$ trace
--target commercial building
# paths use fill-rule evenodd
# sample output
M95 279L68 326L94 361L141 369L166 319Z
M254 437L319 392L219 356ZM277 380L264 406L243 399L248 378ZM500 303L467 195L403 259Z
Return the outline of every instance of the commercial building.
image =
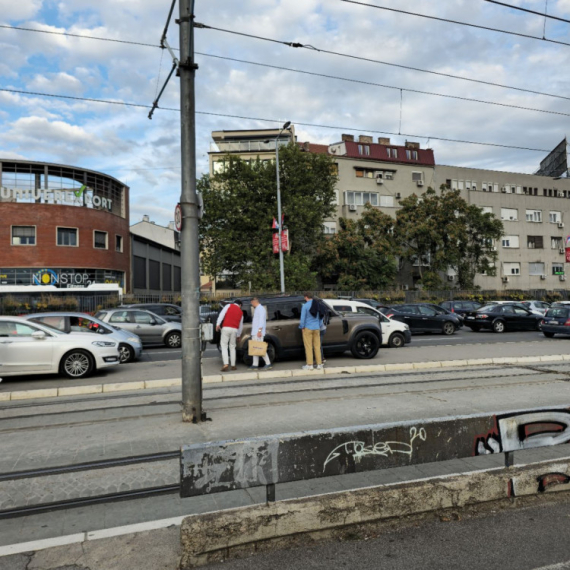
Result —
M132 225L130 229L131 237L132 265L132 284L131 291L137 295L168 295L179 294L181 290L181 270L180 237L172 222L166 227L161 226L150 220L149 216L144 215L142 221Z
M433 149L424 149L416 142L407 141L404 145L394 145L388 137L375 140L369 136L342 135L340 142L327 145L316 145L308 142L299 144L308 152L327 153L334 158L338 176L336 200L336 216L325 221L323 230L327 235L338 232L338 217L355 218L360 216L367 202L394 217L401 200L413 193L421 193L429 187L439 189L442 184L459 189L466 200L490 212L503 221L505 234L499 242L490 245L498 254L496 276L476 275L476 285L484 289L565 289L565 244L568 231L564 223L570 223L570 179L436 164ZM400 285L413 286L420 275L417 269L410 268L399 276ZM240 146L246 148L248 137L259 140L256 134L265 131L232 131L234 138L241 132ZM211 171L213 172L227 151L222 148L210 152ZM451 285L455 278L454 271L449 271L447 277ZM263 159L271 159L271 153L264 148ZM255 151L250 149L247 155L248 159L255 159ZM232 153L243 156L237 147Z
M82 287L98 284L118 284L124 291L130 284L129 187L107 174L72 166L19 160L0 159L0 212L4 221L0 229L0 286L52 285L59 288Z

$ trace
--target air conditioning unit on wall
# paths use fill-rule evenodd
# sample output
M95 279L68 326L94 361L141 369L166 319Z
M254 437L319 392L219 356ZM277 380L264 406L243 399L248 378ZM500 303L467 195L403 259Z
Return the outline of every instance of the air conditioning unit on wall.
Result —
M509 278L507 276L503 276L502 278L502 282L504 283L508 283L509 282Z
M559 251L560 254L564 254L565 252L565 248L560 248Z
M543 274L540 276L541 280L546 280L546 275Z
M564 275L560 275L559 278L560 281L564 281L566 280L566 276Z
M422 187L424 184L423 180L419 180L417 181L416 182L416 183L418 187Z
M356 212L357 210L357 206L355 205L349 205L349 211L353 211Z
M563 227L564 229L564 224L563 222L559 222L558 224L558 228L562 229Z
M448 275L447 278L448 281L454 281L454 275Z
M381 178L376 178L376 182L378 185L382 185L383 183L383 179Z

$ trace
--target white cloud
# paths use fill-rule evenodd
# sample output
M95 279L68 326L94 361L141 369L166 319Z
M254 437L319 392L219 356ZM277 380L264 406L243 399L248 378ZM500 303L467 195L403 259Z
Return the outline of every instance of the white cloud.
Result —
M44 0L26 0L22 1L8 0L0 0L0 17L5 21L18 21L34 17L38 13L42 6Z

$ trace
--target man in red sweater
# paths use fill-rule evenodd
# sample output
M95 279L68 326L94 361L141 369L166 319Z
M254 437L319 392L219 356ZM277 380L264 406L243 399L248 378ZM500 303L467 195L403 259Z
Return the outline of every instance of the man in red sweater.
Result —
M236 370L236 344L241 336L243 327L243 317L242 304L241 300L237 300L232 303L227 304L220 313L217 320L216 330L221 332L221 350L223 362L222 372L227 372L231 361L231 370Z

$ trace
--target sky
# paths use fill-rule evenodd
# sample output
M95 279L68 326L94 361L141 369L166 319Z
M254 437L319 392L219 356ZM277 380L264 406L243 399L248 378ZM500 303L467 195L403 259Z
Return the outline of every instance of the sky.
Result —
M253 118L241 119L199 114L196 121L197 165L199 175L207 172L212 130L274 128L289 120L296 124L297 140L325 144L339 141L342 133L382 135L389 132L395 145L410 139L435 150L436 163L519 172L535 172L546 153L437 141L438 137L548 150L554 148L568 133L570 101L307 50L208 29L196 29L195 47L197 54L196 111ZM196 21L211 26L288 42L297 42L325 50L452 75L570 97L570 80L567 73L570 46L466 27L335 0L196 0ZM180 121L178 112L158 109L150 121L147 109L0 91L0 157L61 163L97 170L118 178L131 187L131 224L146 214L159 224L169 223L180 194ZM0 28L0 88L151 105L172 64L169 52L158 48ZM158 45L172 0L0 0L0 24ZM570 24L540 17L480 0L361 0L371 4L472 23L570 43ZM514 5L539 11L570 19L570 0L505 0ZM549 111L545 113L402 91L400 87ZM163 107L179 108L179 82L174 76L160 101ZM344 78L340 80L219 59L230 58ZM167 39L172 46L178 46L178 24L171 22ZM332 126L328 128L301 126L297 123ZM366 84L383 84L397 89Z

